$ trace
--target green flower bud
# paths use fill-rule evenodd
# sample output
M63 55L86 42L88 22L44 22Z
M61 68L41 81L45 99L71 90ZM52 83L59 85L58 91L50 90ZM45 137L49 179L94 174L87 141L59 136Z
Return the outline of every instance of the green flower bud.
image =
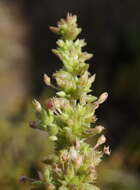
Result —
M49 134L52 136L56 136L58 132L58 126L54 124L51 124L49 130Z
M65 97L66 95L67 94L63 91L60 91L56 93L57 95L61 97Z
M52 183L51 172L51 171L50 167L45 167L44 172L44 178L47 183L50 184Z
M55 136L49 136L49 139L52 141L57 141L58 138Z

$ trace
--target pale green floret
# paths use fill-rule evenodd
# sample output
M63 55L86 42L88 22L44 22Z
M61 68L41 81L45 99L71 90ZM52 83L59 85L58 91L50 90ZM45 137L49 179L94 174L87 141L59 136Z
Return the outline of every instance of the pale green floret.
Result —
M64 39L69 40L73 40L78 36L82 29L77 27L77 17L75 14L74 16L70 14L68 14L66 19L61 19L58 23L58 27L50 27L51 30L55 33L59 35Z
M88 65L84 62L87 60L91 58L92 56L92 54L88 54L87 52L82 52L82 46L83 48L86 44L84 40L81 40L77 39L76 41L68 40L64 41L62 40L58 40L57 43L58 46L57 49L53 49L53 53L54 53L59 57L63 64L65 70L72 73L76 75L80 75L84 73L88 68Z

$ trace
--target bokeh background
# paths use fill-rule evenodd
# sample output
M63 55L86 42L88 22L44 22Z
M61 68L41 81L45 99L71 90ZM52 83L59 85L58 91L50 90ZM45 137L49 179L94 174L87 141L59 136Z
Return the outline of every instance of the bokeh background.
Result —
M28 184L21 185L18 180L20 175L27 175L31 177L37 177L37 171L43 166L39 163L47 153L49 146L43 133L36 132L28 127L28 121L34 117L33 108L30 101L35 97L42 99L55 93L43 84L43 73L50 75L57 69L60 68L60 61L51 53L51 49L55 47L56 36L49 31L49 25L55 25L58 20L66 16L67 12L77 14L79 25L84 29L79 38L85 38L88 44L86 48L88 52L94 53L94 57L90 62L90 72L97 74L96 81L93 86L94 90L94 95L98 95L106 90L109 94L109 100L101 106L97 112L98 122L106 127L106 135L112 150L112 154L110 158L105 158L99 169L99 178L98 182L103 190L139 190L140 184L140 114L140 23L140 2L137 0L96 0L50 0L5 0L0 2L0 189L5 190L31 189Z

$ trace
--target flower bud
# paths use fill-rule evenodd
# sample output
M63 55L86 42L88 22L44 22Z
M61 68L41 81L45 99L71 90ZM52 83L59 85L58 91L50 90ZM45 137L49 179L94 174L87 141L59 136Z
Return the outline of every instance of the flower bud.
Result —
M64 91L60 91L56 93L57 95L61 97L65 97L66 95Z
M104 129L104 127L100 125L98 126L97 126L94 128L88 129L87 132L86 130L87 134L95 136L96 135L101 133Z
M100 133L104 130L104 127L100 125L95 128L99 134Z
M48 138L52 141L56 141L57 139L57 137L55 136L51 136Z
M76 167L77 169L81 167L79 166L81 166L83 161L83 157L82 156L78 156L76 160L75 161Z
M108 94L109 93L105 92L103 93L99 96L98 103L101 104L105 101L106 101L106 100L108 96Z
M54 105L52 104L54 104L53 99L50 99L45 102L45 106L48 110L49 109L53 108Z
M96 110L99 106L99 104L98 99L97 101L93 103L93 109Z
M29 124L30 127L33 128L37 128L37 125L35 121L30 121Z
M98 140L97 142L98 146L105 143L106 141L106 137L103 135L101 135Z
M95 74L89 78L88 81L88 82L93 83L95 80L96 74Z
M97 149L100 145L105 143L106 141L106 137L103 135L101 135L98 140L96 144L93 148L93 150Z
M104 153L109 156L111 154L111 150L109 150L109 146L105 146L104 149Z
M71 160L75 161L76 160L78 156L77 152L74 147L71 147L70 152L70 156Z
M44 81L46 85L51 86L51 82L50 77L49 78L47 74L44 74Z
M80 140L76 139L75 145L76 149L79 149L80 147Z
M40 103L36 100L34 99L32 102L35 107L35 108L37 112L41 112L42 108Z
M55 108L60 108L61 106L61 101L62 103L61 98L53 98L53 103Z

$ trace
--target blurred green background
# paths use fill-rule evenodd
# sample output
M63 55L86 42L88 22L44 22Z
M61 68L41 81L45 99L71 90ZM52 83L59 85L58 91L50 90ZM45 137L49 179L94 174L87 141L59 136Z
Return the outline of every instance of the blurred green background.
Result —
M98 123L103 124L106 128L107 143L111 145L112 153L111 158L105 158L99 169L99 175L98 184L105 190L139 190L140 184L140 131L139 127L140 119L140 52L140 26L139 22L140 18L140 2L135 0L113 0L71 0L67 1L61 0L40 0L6 0L0 2L0 189L7 190L30 189L28 184L21 185L18 178L23 175L27 175L31 177L37 177L37 171L42 168L41 160L46 157L51 145L48 144L46 134L33 130L28 127L28 121L34 117L33 109L31 102L34 97L43 99L55 93L44 86L42 78L43 73L51 74L61 66L59 60L51 53L51 49L55 47L56 37L49 30L49 25L55 25L58 20L66 16L67 12L77 14L79 25L84 29L79 38L85 38L88 44L86 48L88 52L94 53L94 57L90 62L90 72L97 74L96 81L93 86L94 94L98 95L106 90L109 94L109 100L97 110Z

